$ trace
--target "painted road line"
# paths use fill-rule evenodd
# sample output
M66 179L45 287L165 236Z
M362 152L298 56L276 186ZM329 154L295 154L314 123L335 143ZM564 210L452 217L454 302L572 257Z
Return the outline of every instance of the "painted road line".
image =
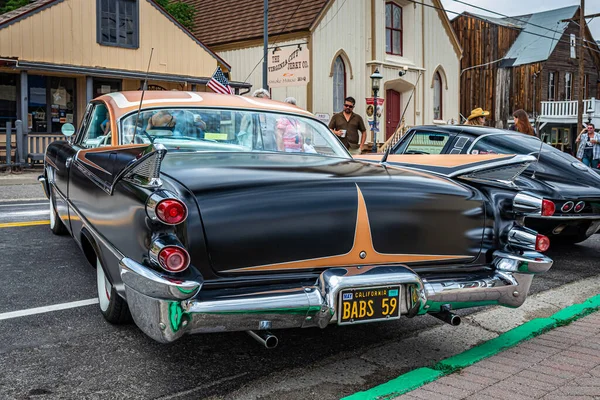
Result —
M4 204L0 204L0 207L16 207L20 206L24 207L31 206L48 206L49 203L47 202L43 202L45 203L22 203Z
M44 210L40 210L20 211L8 212L7 215L9 217L27 217L45 215L47 215L51 212L47 209L42 209Z
M0 203L12 202L19 201L38 201L49 200L46 198L21 198L13 199L7 198L9 199L0 199Z
M480 345L454 356L441 361L430 368L426 367L413 370L381 385L365 391L355 393L341 400L380 400L393 398L409 392L447 375L454 373L500 352L555 328L566 325L580 318L600 310L600 295L596 295L583 302L569 306L547 318L540 318L534 319Z
M58 304L47 306L39 307L17 311L4 313L0 314L0 321L5 320L27 316L35 315L45 313L62 310L81 307L96 304L99 302L98 298L84 300L67 303Z
M47 225L51 222L48 220L42 220L38 221L32 221L18 222L4 223L0 223L0 228L19 227L31 226L40 225Z

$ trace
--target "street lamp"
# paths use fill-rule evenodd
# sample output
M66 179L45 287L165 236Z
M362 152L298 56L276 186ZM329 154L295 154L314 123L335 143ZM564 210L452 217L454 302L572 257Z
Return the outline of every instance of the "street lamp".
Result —
M380 88L380 81L383 77L379 71L377 67L371 76L370 76L372 83L373 98L374 102L373 123L373 143L372 152L375 153L377 152L376 134L377 120L377 112L378 106L377 95Z

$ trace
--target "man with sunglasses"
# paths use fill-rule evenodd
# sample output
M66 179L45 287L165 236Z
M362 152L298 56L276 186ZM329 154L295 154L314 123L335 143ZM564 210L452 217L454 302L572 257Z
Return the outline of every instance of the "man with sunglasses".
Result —
M355 105L355 99L352 97L347 97L344 102L344 111L334 114L329 123L329 127L332 131L350 152L352 154L360 154L362 148L366 139L366 128L363 119L360 115L354 113L353 109ZM361 134L359 138L359 130Z

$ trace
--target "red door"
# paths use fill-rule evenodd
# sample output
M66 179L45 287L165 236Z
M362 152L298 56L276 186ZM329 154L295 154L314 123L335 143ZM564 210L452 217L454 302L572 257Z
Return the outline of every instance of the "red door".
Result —
M386 111L386 140L393 134L398 125L400 121L401 106L400 97L400 93L392 89L388 89L386 92L386 103L385 107Z

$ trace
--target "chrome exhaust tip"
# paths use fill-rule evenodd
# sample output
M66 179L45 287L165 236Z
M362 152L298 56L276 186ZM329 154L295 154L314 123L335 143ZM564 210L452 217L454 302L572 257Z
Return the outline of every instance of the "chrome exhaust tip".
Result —
M455 314L448 311L442 311L438 313L431 313L429 314L453 326L459 326L461 322L461 317Z
M272 349L278 346L278 338L274 335L268 331L255 331L249 330L246 331L249 335L260 343L268 349Z

